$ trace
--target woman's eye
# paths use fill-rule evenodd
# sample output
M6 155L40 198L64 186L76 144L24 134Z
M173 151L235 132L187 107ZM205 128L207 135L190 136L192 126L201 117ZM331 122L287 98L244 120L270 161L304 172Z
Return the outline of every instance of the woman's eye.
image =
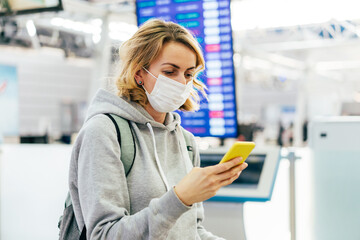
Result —
M162 72L168 75L170 75L174 73L175 72L168 71L164 71Z
M186 77L189 78L193 78L194 77L193 74L186 74Z

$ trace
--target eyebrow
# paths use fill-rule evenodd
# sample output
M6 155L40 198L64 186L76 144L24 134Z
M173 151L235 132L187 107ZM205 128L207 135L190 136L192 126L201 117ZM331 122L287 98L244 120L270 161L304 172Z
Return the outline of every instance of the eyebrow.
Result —
M164 63L160 65L167 65L165 64L170 65L178 69L180 69L180 67L172 63ZM191 67L186 70L188 70L195 69L195 65L194 67Z

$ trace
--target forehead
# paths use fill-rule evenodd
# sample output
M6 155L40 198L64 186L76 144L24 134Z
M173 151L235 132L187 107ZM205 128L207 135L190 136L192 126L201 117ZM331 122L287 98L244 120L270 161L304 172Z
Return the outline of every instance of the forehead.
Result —
M159 55L154 61L155 64L169 63L169 62L178 66L185 69L192 67L196 67L196 56L195 52L185 45L181 43L177 42L169 42L164 44L162 49L161 50Z

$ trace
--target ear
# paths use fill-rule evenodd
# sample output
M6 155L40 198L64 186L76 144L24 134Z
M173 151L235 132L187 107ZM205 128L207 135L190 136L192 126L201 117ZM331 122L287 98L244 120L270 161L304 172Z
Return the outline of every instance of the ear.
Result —
M144 74L142 70L141 69L136 72L134 77L136 82L138 83L136 84L143 85L144 83Z

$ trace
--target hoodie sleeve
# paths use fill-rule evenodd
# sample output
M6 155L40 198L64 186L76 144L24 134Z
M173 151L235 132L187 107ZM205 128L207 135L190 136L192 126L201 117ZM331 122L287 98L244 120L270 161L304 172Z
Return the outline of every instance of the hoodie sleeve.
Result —
M200 203L196 203L197 213L197 232L201 240L226 240L223 238L221 238L214 235L210 232L205 229L202 225L202 223L204 219L204 211L203 204L201 201ZM194 158L194 163L193 163L195 167L200 167L200 154L195 141L194 136L192 142Z
M133 215L129 215L130 202L124 169L120 157L120 148L117 140L115 127L109 118L103 115L98 115L89 120L84 130L79 134L80 144L78 159L78 185L79 203L87 231L87 239L165 239L169 231L179 217L191 208L186 206L177 198L173 189L159 198L151 200L149 206Z

